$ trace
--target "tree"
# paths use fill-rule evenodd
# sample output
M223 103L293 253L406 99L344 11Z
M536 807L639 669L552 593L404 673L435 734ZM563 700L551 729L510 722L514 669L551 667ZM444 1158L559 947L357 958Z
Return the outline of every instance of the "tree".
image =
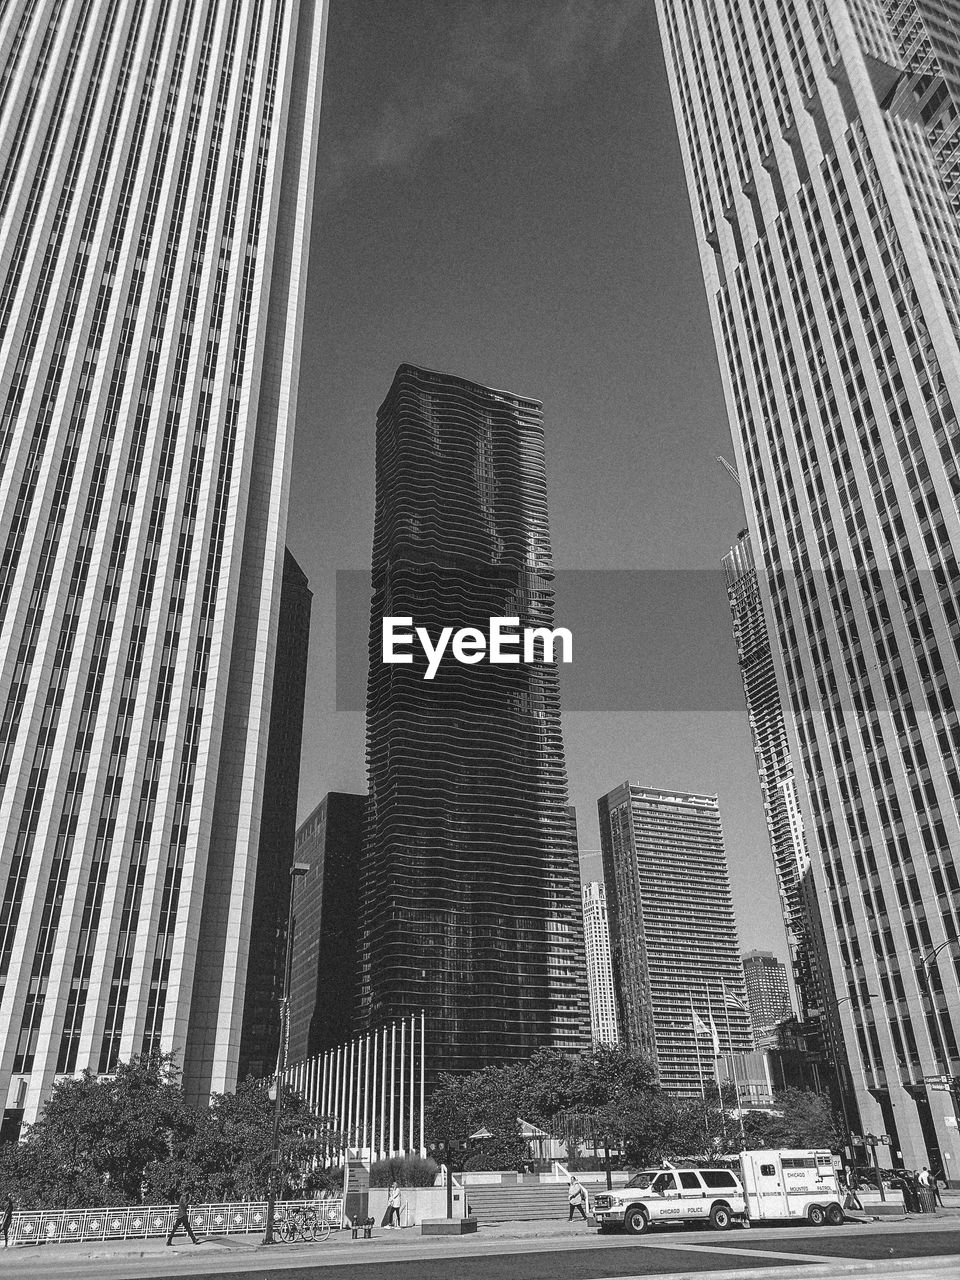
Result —
M774 1107L777 1114L754 1112L744 1116L744 1128L748 1147L761 1149L802 1148L839 1149L840 1143L828 1098L811 1090L789 1088L774 1095Z
M77 1078L57 1082L39 1120L29 1127L21 1144L7 1146L0 1155L0 1182L14 1189L18 1201L38 1207L82 1207L139 1202L146 1171L169 1159L172 1146L181 1141L193 1126L193 1117L185 1106L172 1054L146 1054L118 1064L113 1076L100 1078L88 1070Z
M519 1124L521 1088L521 1070L512 1066L488 1068L462 1076L442 1075L428 1105L425 1118L425 1127L428 1140L462 1146L477 1132L485 1129L490 1136L479 1140L467 1162L473 1168L521 1168L526 1155L526 1144L522 1138Z

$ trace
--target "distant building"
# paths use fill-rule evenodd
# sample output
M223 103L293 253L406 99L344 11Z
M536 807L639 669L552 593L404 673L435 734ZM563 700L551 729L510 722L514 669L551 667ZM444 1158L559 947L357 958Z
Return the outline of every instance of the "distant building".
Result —
M290 1017L287 1063L295 1064L347 1042L351 1038L358 994L358 919L360 861L366 796L357 793L329 793L297 830L293 861L309 866L309 872L295 878L291 954Z
M270 1073L276 1064L279 1038L279 1015L290 886L289 870L292 863L296 824L312 596L306 576L289 550L285 548L263 800L240 1047L238 1080Z
M791 1016L793 1011L788 985L786 968L773 952L756 950L744 954L743 961L747 1000L754 1036L757 1043L770 1035L778 1023Z
M648 1053L656 1060L662 1087L678 1095L699 1095L704 1077L714 1075L714 1032L721 1052L751 1052L753 1043L717 797L652 788L626 782L599 800L600 827L619 1030L628 1047Z
M774 1047L763 1047L751 1052L724 1056L719 1059L717 1075L720 1082L733 1085L738 1091L743 1106L762 1109L774 1107L777 1094L788 1088L816 1089L816 1078L805 1053Z
M594 881L583 885L582 890L587 976L590 1001L591 1031L594 1045L615 1045L619 1043L609 937L605 891L602 883Z

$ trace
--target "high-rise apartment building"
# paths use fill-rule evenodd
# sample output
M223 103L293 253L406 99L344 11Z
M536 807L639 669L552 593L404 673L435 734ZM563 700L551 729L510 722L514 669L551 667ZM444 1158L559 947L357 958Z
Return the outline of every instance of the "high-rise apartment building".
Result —
M930 1077L960 1075L960 882L957 851L960 846L960 572L960 425L960 177L953 159L960 127L960 32L954 0L754 0L748 3L657 0L706 287L753 544L789 717L788 731L838 1002L835 1008L859 1109L856 1129L890 1135L894 1159L912 1167L941 1163L953 1182L960 1180L960 1133L950 1093L928 1087Z
M754 555L748 531L744 530L722 562L733 621L734 637L746 701L766 823L804 1032L812 1057L822 1059L824 1051L820 1012L825 1003L835 999L828 964L821 942L823 932L820 909L813 887L810 861L784 713Z
M346 1043L353 1033L358 993L359 961L358 917L361 852L366 798L363 794L329 793L297 829L293 860L309 869L296 877L293 887L293 929L290 952L290 990L287 1062L292 1065Z
M772 952L756 950L743 955L743 965L747 1003L755 1041L759 1044L762 1039L770 1036L780 1022L791 1016L793 1012L785 965Z
M0 1071L6 1109L32 1121L56 1075L112 1071L119 1059L157 1049L177 1051L190 1098L235 1084L262 806L313 184L326 4L319 0L156 0L14 0L0 20L0 569Z
M748 1052L754 1048L717 796L649 788L626 781L598 801L618 1021L621 1038L628 1047L649 1054L656 1062L662 1087L679 1095L698 1096L715 1071L714 1030L721 1054Z
M520 627L553 627L553 569L548 525L542 408L538 401L404 364L400 367L377 417L377 478L367 715L369 806L364 848L361 995L361 1025L366 1028L426 1009L429 1072L459 1072L524 1058L543 1045L574 1051L588 1044L589 1022L575 830L568 811L557 667L553 661L466 665L449 656L429 681L419 646L407 665L383 662L381 622L385 616L409 618L436 638L444 627L490 630L491 617L518 618Z
M590 1006L591 1030L594 1045L615 1045L619 1043L605 892L603 883L594 881L582 886L586 967Z
M275 1068L278 1053L290 887L290 870L294 856L312 596L305 574L289 550L285 551L271 703L269 735L264 777L259 844L248 953L238 1073L239 1080L270 1074Z

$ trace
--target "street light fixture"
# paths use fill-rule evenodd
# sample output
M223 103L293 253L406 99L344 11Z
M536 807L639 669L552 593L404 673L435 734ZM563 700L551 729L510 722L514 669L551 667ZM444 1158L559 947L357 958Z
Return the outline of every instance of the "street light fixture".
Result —
M845 1090L845 1079L842 1074L836 1048L835 1027L831 1017L828 1021L828 1041L831 1059L837 1083L846 1140L846 1144L850 1151L851 1163L853 1160L853 1136L846 1105ZM834 1006L838 1010L843 1004L852 1003L857 999L870 1000L878 998L875 993L868 992L861 996L848 995L836 1001Z
M286 1053L289 1023L289 995L294 913L294 894L297 877L305 875L310 869L308 864L296 862L290 868L290 889L281 1005L280 1034L276 1072L271 1094L274 1104L270 1175L264 1237L262 1243L267 1246L276 1243L273 1233L277 1187L279 1176L279 1145L283 1079L286 1067Z
M932 987L931 974L936 966L938 974L937 958L942 951L949 947L960 946L960 938L947 938L923 954L918 951L912 953L920 958L915 962L923 969L925 990L926 994L929 999L937 1034L934 1049L935 1060L943 1069L942 1083L938 1082L934 1087L940 1087L949 1092L953 1105L955 1118L960 1122L960 1078L952 1076L944 1022ZM934 1082L926 1080L927 1085Z

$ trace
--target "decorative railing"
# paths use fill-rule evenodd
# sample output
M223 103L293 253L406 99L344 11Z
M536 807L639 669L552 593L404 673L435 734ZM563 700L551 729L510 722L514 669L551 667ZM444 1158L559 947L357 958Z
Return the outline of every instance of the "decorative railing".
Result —
M177 1206L133 1206L72 1210L18 1211L14 1216L11 1226L11 1239L18 1245L62 1243L72 1241L122 1240L166 1236L177 1216ZM267 1205L265 1201L197 1205L190 1208L189 1215L192 1230L199 1236L252 1233L264 1231ZM277 1217L295 1208L308 1207L320 1213L333 1229L343 1228L343 1199L277 1201Z

